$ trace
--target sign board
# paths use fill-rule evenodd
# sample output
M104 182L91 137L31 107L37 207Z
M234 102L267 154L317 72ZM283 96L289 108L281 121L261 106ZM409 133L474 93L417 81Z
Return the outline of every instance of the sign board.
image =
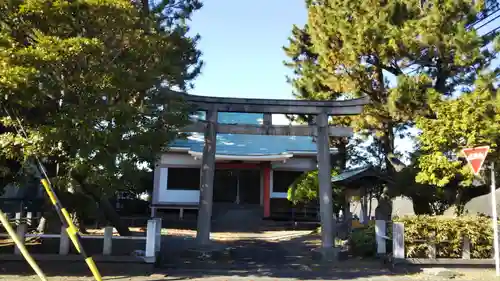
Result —
M480 146L482 147L467 148L463 149L463 153L464 153L469 164L470 164L475 175L478 175L481 168L484 162L489 150L489 146Z
M494 166L495 162L493 161L490 168L491 174L491 196L492 220L493 232L494 236L493 240L494 248L494 256L496 272L496 277L500 276L500 252L499 237L498 220L497 207L496 192L495 171ZM489 150L489 146L483 146L479 147L469 148L463 149L463 153L464 153L468 162L471 166L475 175L478 174L484 162Z

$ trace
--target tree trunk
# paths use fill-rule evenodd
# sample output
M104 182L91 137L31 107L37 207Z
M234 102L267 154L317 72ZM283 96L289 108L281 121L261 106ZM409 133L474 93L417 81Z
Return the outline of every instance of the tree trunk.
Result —
M364 225L366 225L368 224L367 211L367 198L365 193L360 199L361 206L361 210L362 222L360 222Z
M109 201L107 197L104 196L100 197L89 190L91 189L86 186L82 187L93 198L98 202L98 206L105 218L110 222L113 227L115 227L120 236L131 236L132 234L128 227L122 220Z
M373 196L371 190L368 194L368 201L369 199L368 205L369 203L368 210L368 220L372 219L371 218L372 210L372 200Z
M413 205L413 209L416 215L433 215L433 211L430 205L430 203L428 199L424 197L416 195L412 195L411 197Z
M149 0L141 0L141 2L142 10L144 14L148 14L150 9L149 8L150 4L149 6Z
M83 177L79 175L73 174L73 178L77 181L81 188L84 193L85 193L95 200L98 204L98 206L105 218L110 222L113 227L115 227L120 236L131 236L132 234L128 227L122 220L109 201L107 197L103 196L99 196L94 192L92 187L84 182Z
M379 199L377 208L375 210L375 214L376 220L379 220L390 221L392 217L392 201L390 197L389 198L389 193L388 188L384 188L384 189Z
M395 171L387 156L394 151L394 127L391 121L385 124L385 130L384 134L381 139L381 144L384 155L387 174L388 177L394 179ZM378 215L376 214L376 217L385 218L385 220L391 220L392 214L392 199L395 195L396 186L392 183L387 183L387 188L383 188L381 199L376 209L376 213L378 210Z
M350 140L346 137L332 137L330 140L331 146L335 147L338 149L338 153L334 154L334 158L332 162L333 163L342 171L346 169L348 157L347 152L347 145L349 141ZM333 164L332 167L333 169Z
M392 153L394 153L394 131L393 133L394 128L393 124L389 121L385 126L385 130L384 134L381 139L381 142L382 148L385 158L384 158L388 176L392 177L393 176L395 172L394 168L389 160L388 155Z
M463 200L463 193L464 193L462 188L458 188L456 197L455 202L456 214L454 215L460 216L462 215L464 211L465 203Z

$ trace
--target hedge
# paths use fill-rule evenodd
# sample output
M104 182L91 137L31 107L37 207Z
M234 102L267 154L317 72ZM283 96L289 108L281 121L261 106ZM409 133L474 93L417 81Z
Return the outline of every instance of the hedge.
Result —
M435 235L436 247L436 254L437 258L462 258L462 249L463 237L469 237L471 244L471 258L492 258L492 253L493 235L491 218L480 216L448 217L430 216L412 216L395 219L395 221L404 223L405 237L405 250L407 258L428 258L429 248L434 242L430 241Z
M436 243L436 258L462 258L462 251L463 237L468 237L471 244L470 250L471 258L481 259L482 258L491 258L493 251L493 235L491 218L480 216L446 217L432 216L413 216L411 217L404 217L395 219L394 221L404 223L405 235L405 249L406 257L411 258L428 258L431 246ZM350 252L353 256L364 257L376 256L376 242L375 237L374 222L371 222L369 225L358 229L354 229L350 236L349 243ZM387 236L392 237L392 228L390 224L387 227ZM391 251L392 241L387 241L387 251Z

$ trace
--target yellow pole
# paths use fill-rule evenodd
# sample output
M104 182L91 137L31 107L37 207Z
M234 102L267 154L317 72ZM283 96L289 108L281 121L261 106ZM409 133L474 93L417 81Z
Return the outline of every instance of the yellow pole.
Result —
M76 249L83 257L88 266L96 281L102 281L102 277L92 257L87 255L80 240L80 237L77 229L70 218L68 213L66 209L62 205L57 197L48 180L47 174L43 165L39 159L39 157L35 155L37 161L40 169L40 172L44 175L41 178L41 182L45 189L61 221L67 232L70 239L73 243ZM22 135L27 138L27 134L19 118L20 117L15 116L20 128L16 128L17 133ZM8 110L3 106L4 111L6 112L9 117L12 117Z
M12 227L9 222L8 219L4 213L0 209L0 221L15 244L19 249L23 256L39 277L42 281L47 281L47 279L44 274L30 254L23 243L21 241Z
M75 248L83 257L95 280L98 281L102 281L102 277L92 257L87 255L81 243L79 235L78 230L72 221L69 214L65 208L61 204L50 184L48 180L43 178L41 182L44 187L47 194L48 194L49 198L57 212L63 225L66 229L66 231ZM42 170L44 168L41 166Z

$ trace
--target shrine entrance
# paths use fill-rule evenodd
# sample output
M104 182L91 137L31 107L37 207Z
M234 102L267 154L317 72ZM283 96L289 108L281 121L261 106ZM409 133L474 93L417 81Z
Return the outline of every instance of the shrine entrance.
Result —
M233 189L227 196L226 200L247 198L241 192L239 184L251 184L251 180L241 180L241 178L252 178L251 174L241 175L240 180L235 180L232 174L216 174L216 153L217 133L228 134L273 135L298 136L313 136L317 145L317 162L318 172L320 213L322 229L321 238L322 249L326 255L334 248L335 234L331 182L331 165L329 141L329 137L342 137L351 136L353 132L352 128L329 126L329 116L358 115L369 101L366 97L352 100L324 101L289 100L226 98L198 96L175 92L169 93L181 96L183 100L190 104L193 111L202 111L206 112L205 120L197 121L181 130L187 133L204 133L204 144L201 162L200 193L198 211L196 240L199 245L210 245L211 222L213 202L217 197L218 190L222 192L236 184L236 197ZM263 113L263 125L233 124L222 124L218 122L218 112L253 113ZM311 121L308 125L281 126L272 124L272 114L284 114L309 116ZM261 164L260 170L264 184L261 196L265 214L270 212L270 180L271 162ZM227 182L227 186L223 185L218 189L216 183L217 179L223 182ZM254 200L254 195L248 196Z
M224 203L245 204L253 204L257 205L260 204L261 191L260 188L260 170L244 169L245 170L222 169L216 169L214 177L214 192L213 199L214 203Z

